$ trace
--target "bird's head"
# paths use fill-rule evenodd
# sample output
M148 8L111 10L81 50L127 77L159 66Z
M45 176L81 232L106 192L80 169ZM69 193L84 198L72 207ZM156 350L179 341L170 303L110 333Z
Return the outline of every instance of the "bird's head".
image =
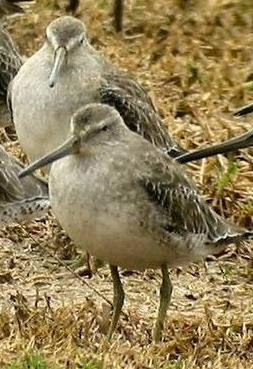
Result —
M79 20L73 17L69 16L64 16L59 18L58 18L49 24L46 30L47 43L52 50L54 56L52 69L49 80L49 86L53 88L57 81L60 71L64 66L67 62L69 56L79 48L83 48L89 44L86 33L86 29L83 23Z
M50 153L39 159L30 165L20 173L19 177L21 178L30 174L37 169L50 164L60 159L69 155L85 154L89 152L98 145L108 145L115 144L115 142L119 142L119 137L127 131L127 129L119 113L114 108L104 104L91 104L81 108L71 117L69 138L59 147Z

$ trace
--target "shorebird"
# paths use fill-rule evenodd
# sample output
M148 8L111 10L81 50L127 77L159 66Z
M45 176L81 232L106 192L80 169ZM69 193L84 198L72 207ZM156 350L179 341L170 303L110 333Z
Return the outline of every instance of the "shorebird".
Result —
M209 146L205 148L190 152L182 155L176 158L177 163L185 164L189 162L198 160L219 154L223 154L241 149L248 148L253 146L253 130L250 131L231 139L227 140L222 143Z
M163 326L172 290L167 267L173 267L197 260L211 254L218 253L228 244L246 239L253 236L253 232L242 229L230 223L214 212L198 193L194 185L175 161L149 142L127 128L121 116L114 108L104 104L90 104L76 112L71 120L71 129L68 139L57 149L28 167L19 175L22 177L45 165L52 163L49 178L49 190L52 209L60 223L75 243L81 246L92 255L107 262L110 266L114 291L114 307L113 316L109 331L109 339L116 328L124 300L124 293L117 266L132 270L151 268L162 268L162 282L160 292L160 304L154 331L154 339L157 343L161 338Z
M7 92L9 84L12 80L19 70L22 64L22 59L19 53L17 48L8 32L4 27L3 22L3 18L10 16L17 13L23 13L23 9L19 4L21 0L0 0L0 67L0 127L11 125L12 123L11 115L7 106ZM32 0L22 0L23 1L29 2Z
M81 21L66 15L55 20L46 29L46 41L40 50L25 62L14 79L10 91L10 98L14 122L21 145L25 151L32 160L39 158L61 143L67 135L70 119L77 109L90 103L100 102L113 106L118 110L127 126L144 137L162 150L173 156L177 156L185 152L169 135L166 128L162 126L162 121L146 91L126 73L106 61L88 42L85 27Z
M48 187L47 183L37 177L38 176L32 175L23 179L18 179L18 174L24 167L18 160L10 156L0 145L0 226L2 227L14 223L27 222L35 218L40 217L48 210L50 206L48 194Z

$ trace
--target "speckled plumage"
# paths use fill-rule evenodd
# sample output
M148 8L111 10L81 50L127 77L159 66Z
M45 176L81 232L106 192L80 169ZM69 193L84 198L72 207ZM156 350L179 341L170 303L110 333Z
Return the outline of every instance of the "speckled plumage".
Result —
M30 2L34 0L0 0L0 19L7 16L12 16L13 14L22 13L24 12L23 8L20 5L20 3Z
M23 9L19 4L20 0L0 0L0 63L0 125L5 126L10 125L12 121L10 113L7 107L6 98L7 100L7 92L9 84L12 80L19 70L22 64L22 59L18 51L16 46L11 37L5 28L2 22L4 17L10 16L16 13L23 13ZM30 0L24 0L29 2Z
M22 64L22 60L8 32L4 28L0 28L0 118L1 126L7 126L12 124L12 117L7 105L7 97L8 87L10 83L13 79L19 70Z
M26 61L13 81L11 93L11 98L14 122L21 145L32 160L42 156L62 142L67 135L70 118L78 108L87 104L97 102L103 102L115 107L120 113L128 127L145 137L164 151L173 156L181 155L184 151L169 135L145 90L126 73L109 63L97 52L88 43L84 26L80 21L72 17L61 17L52 22L47 28L47 41L38 52ZM60 69L52 73L54 55L60 59L62 64ZM67 63L63 60L67 56ZM58 79L52 77L57 74Z
M110 73L105 73L99 89L100 97L100 102L114 107L120 114L128 128L137 133L173 157L186 153L170 136L163 125L162 121L153 104L152 101L145 91L141 87L141 86L131 79L129 79L129 76L123 72L119 75L118 71L111 70Z
M49 209L50 205L48 195L48 187L47 183L33 175L23 179L18 179L18 173L23 169L23 165L19 161L12 157L0 146L0 226L3 227L3 226L18 222L26 222L42 215Z
M159 339L170 295L166 289L170 288L166 266L173 267L197 260L210 254L220 252L227 244L249 238L253 233L231 224L214 212L199 194L191 180L185 175L181 166L146 140L128 129L117 111L113 108L103 104L92 104L78 111L73 117L68 142L30 168L35 169L56 159L63 158L53 163L50 173L49 182L50 195L53 211L63 227L74 241L91 254L110 263L116 296L120 295L120 302L115 298L116 310L110 331L110 335L115 328L119 309L123 302L123 294L116 266L132 269L161 268L163 272L163 281L159 313L155 331L155 341Z

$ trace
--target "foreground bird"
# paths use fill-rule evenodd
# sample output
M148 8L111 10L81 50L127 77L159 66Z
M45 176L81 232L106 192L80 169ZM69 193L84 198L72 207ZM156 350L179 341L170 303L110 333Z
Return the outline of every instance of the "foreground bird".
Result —
M21 0L0 0L0 64L0 127L11 125L12 121L10 113L7 107L7 92L9 84L12 80L19 70L22 64L22 59L11 37L3 25L2 20L5 16L10 16L17 13L23 13L23 9L19 4ZM26 2L30 2L32 0L25 0Z
M35 218L40 217L49 209L50 205L48 195L48 186L46 182L33 175L23 179L18 179L18 173L23 169L23 165L19 161L12 157L0 146L0 227L2 227L14 223L27 222Z
M248 148L253 146L253 130L250 131L239 136L225 141L223 143L212 145L208 147L187 153L184 154L176 158L177 163L185 164L189 162L194 161L213 156L219 154L223 154L235 151L241 149Z
M51 204L54 213L63 227L76 244L80 245L92 255L109 263L114 287L114 311L109 333L110 338L116 328L124 298L124 293L118 271L118 266L129 269L161 268L163 278L160 293L160 305L153 338L156 342L160 340L165 317L170 300L172 288L167 268L184 264L221 251L228 244L246 239L253 235L253 233L231 224L215 213L199 195L194 185L184 174L181 167L172 159L144 139L127 128L118 112L113 108L103 104L91 104L75 113L71 121L71 130L68 140L57 149L31 165L21 173L21 178L38 168L53 162L49 178L49 187Z
M46 32L47 38L42 48L26 61L13 81L10 96L14 122L21 145L30 158L34 160L44 155L61 143L66 137L68 132L70 119L77 109L90 103L99 102L113 106L118 110L128 127L139 134L170 155L177 156L185 152L169 135L145 90L127 74L105 60L88 42L85 28L82 22L70 16L55 19L47 28Z

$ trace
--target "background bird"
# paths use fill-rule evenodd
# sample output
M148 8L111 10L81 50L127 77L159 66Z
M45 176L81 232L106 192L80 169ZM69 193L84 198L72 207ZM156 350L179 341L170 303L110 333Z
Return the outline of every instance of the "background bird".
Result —
M11 115L7 106L7 93L9 84L12 80L19 70L22 64L22 58L15 43L8 32L5 28L3 22L5 18L18 13L23 13L24 11L20 5L21 1L19 0L1 0L0 3L0 126L7 126L13 123L12 122ZM26 2L30 2L33 0L25 0Z
M24 11L22 5L25 3L33 2L35 0L0 0L0 19L4 17L5 16L11 16L18 13L23 13Z
M170 136L146 91L126 73L104 59L88 42L85 27L81 21L66 15L55 20L47 27L46 33L47 39L42 48L26 61L14 79L10 91L10 102L15 126L22 147L31 159L36 159L51 150L66 138L71 117L77 109L89 103L99 102L114 106L120 113L128 127L141 135L165 152L172 156L178 156L186 151Z

